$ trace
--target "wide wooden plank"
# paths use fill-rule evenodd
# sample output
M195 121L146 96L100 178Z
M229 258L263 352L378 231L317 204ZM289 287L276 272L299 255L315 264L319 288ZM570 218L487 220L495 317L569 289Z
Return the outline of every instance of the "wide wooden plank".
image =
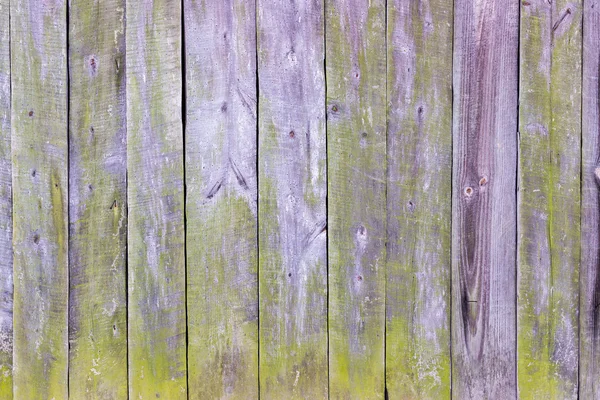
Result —
M520 399L576 399L578 395L578 321L579 299L580 218L581 96L581 1L556 0L550 3L545 0L531 0L521 3L519 137L518 245L517 341L518 389Z
M516 397L516 311L515 307L516 291L516 185L519 0L457 0L455 4L454 43L453 169L452 276L452 397L458 399L510 399Z
M127 0L126 56L128 205L128 325L129 379L129 398L156 398L187 399L186 368L186 330L184 206L182 107L181 24L181 3L165 0Z
M450 397L450 308L451 224L452 120L452 4L444 0L421 2L396 0L388 2L387 54L388 80L387 230L388 234L386 294L386 387L389 398L441 399Z
M290 2L286 0L258 0L257 15L259 89L259 239L260 379L260 394L262 399L300 398L321 399L328 397L327 332L327 288L326 147L325 122L324 19L323 0Z
M12 361L13 357L13 264L12 241L12 175L11 154L10 87L10 43L9 0L0 0L0 233L0 353L0 399L13 399Z
M326 44L328 168L329 280L329 316L330 392L333 399L384 399L385 321L386 207L386 9L384 0L326 0Z
M66 399L68 395L68 203L67 54L67 5L65 0L50 1L41 5L38 0L10 0L12 108L11 113L13 186L14 307L14 397L18 399Z
M69 262L70 266L69 317L69 396L76 399L127 399L127 314L126 291L126 258L127 230L125 68L125 0L107 0L93 4L84 0L71 0L69 14L69 69L70 73L69 120Z
M583 4L583 69L582 100L582 131L581 234L580 299L580 346L579 393L580 399L600 399L600 227L600 93L599 89L600 75L600 0L585 0Z
M229 398L246 399L258 398L258 340L257 223L256 136L257 132L256 109L256 30L254 1L238 0L186 0L184 4L186 97L187 109L185 143L187 242L188 369L189 399Z

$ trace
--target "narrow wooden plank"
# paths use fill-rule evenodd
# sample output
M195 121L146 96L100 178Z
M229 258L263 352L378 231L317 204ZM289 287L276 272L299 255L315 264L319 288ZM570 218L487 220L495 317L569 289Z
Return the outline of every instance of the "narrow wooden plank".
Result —
M444 0L417 2L395 0L388 2L387 53L388 128L387 229L388 233L386 295L386 389L390 399L442 399L450 397L450 298L452 133L452 4Z
M129 395L130 399L153 398L187 399L186 371L186 339L185 258L182 105L181 26L181 3L165 0L127 0L126 54L128 206L128 329L129 377Z
M454 59L453 168L452 319L452 396L457 399L510 399L516 397L516 284L516 185L519 0L457 0L455 4Z
M70 266L69 293L69 396L75 399L127 399L127 347L126 250L127 230L125 68L125 0L113 0L91 3L85 0L71 0L69 16L69 69L70 73L69 158L69 262Z
M580 348L579 393L580 399L600 399L600 306L600 245L600 93L599 89L600 75L600 0L585 0L583 4L583 69L582 100L582 144L581 243L580 297Z
M326 164L324 42L324 4L322 0L289 2L285 0L258 0L257 11L259 91L259 224L260 394L262 399L300 398L321 399L328 397L327 339Z
M256 160L257 155L256 86L256 43L255 2L244 0L186 0L184 4L187 111L185 140L187 201L187 265L188 287L187 297L188 317L188 378L190 399L258 399L258 356L257 201Z
M581 1L556 0L550 3L545 0L530 0L521 3L519 139L518 246L518 295L517 314L518 334L517 341L518 391L520 399L576 399L578 395L578 321L579 299L580 220L581 94Z
M0 233L0 346L0 399L13 399L12 367L13 363L13 264L12 241L12 171L11 160L10 79L10 49L9 0L0 0Z
M10 0L12 95L11 125L13 180L14 316L14 397L18 399L66 399L68 395L68 208L67 52L66 0L47 1L42 6L38 0Z
M326 45L328 166L329 270L329 314L330 392L333 399L384 399L385 319L386 207L386 9L384 0L326 0Z

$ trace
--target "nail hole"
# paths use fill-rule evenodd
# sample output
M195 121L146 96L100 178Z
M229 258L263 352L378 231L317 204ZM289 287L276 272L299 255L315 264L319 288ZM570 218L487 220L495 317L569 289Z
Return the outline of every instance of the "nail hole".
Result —
M33 240L36 245L38 243L40 238L39 234L36 233L35 235L34 233Z
M29 111L28 115L31 117L35 114L34 113L33 111Z
M290 138L294 138L295 137L295 133L293 130L289 132L289 134Z
M358 281L362 281L363 279L364 278L360 275L358 275L357 278Z

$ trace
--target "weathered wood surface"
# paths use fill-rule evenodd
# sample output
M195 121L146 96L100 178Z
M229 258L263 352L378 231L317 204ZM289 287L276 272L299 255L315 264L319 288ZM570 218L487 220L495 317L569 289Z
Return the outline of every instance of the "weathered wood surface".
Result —
M452 4L446 1L414 2L396 0L387 2L388 39L387 44L388 137L387 152L388 177L387 184L387 229L388 233L386 295L386 388L389 399L441 399L450 397L450 311L451 220L452 126Z
M329 347L330 397L336 399L384 399L385 319L386 209L386 9L384 0L363 1L326 0L326 46L328 167L329 295Z
M455 4L454 43L453 183L452 268L452 397L458 399L510 399L516 397L515 301L516 241L516 183L519 2L515 0L456 0Z
M583 71L582 94L582 148L581 236L580 305L580 332L579 393L580 399L600 399L600 225L600 93L599 89L600 77L600 0L586 0L583 4Z
M542 0L531 0L521 4L519 129L518 223L517 362L519 399L578 399L578 329L580 230L581 85L581 2L561 0L549 2Z
M258 0L257 19L259 94L259 245L260 375L260 397L266 399L297 398L328 399L327 329L327 278L326 151L325 120L324 21L324 4L322 0L293 2L282 0Z
M11 153L11 130L10 111L11 105L10 86L10 49L9 0L0 0L0 233L0 385L0 399L13 399L12 379L13 353L13 265L12 242L12 176Z
M186 343L186 301L184 211L184 179L182 115L181 3L164 0L127 0L126 55L128 207L128 331L129 393L130 399L153 398L187 399Z
M91 8L89 1L71 0L69 14L69 69L70 73L69 120L69 260L70 267L69 292L69 396L75 399L127 399L127 328L126 277L127 212L126 169L125 29L125 0L101 1Z
M186 0L184 4L186 97L187 107L185 146L186 155L187 263L188 289L187 296L188 318L188 378L190 399L224 398L241 399L258 398L258 374L257 185L256 176L257 138L255 1L237 0L218 1Z
M56 0L41 7L37 0L10 0L12 106L11 115L13 184L14 308L14 397L18 399L64 399L68 397L68 225L68 182L67 171L68 149L67 108L68 85L67 76L67 5L65 0Z

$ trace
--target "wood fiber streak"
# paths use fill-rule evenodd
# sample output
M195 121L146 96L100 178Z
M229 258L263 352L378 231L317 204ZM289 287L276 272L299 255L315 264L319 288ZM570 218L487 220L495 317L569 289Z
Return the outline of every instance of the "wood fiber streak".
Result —
M385 380L385 308L386 222L386 9L384 0L326 0L326 44L328 168L329 280L329 347L330 397L334 399L383 399Z
M452 279L452 396L456 399L510 399L516 397L516 328L515 324L516 216L517 114L519 2L515 0L457 0L455 4L454 55L453 166Z
M258 342L257 221L256 140L257 130L256 79L255 2L245 0L186 0L184 4L187 114L185 143L186 159L187 272L188 280L187 302L188 314L188 378L190 399L258 399Z
M19 399L66 399L68 395L68 203L68 161L67 98L68 94L67 65L67 1L10 0L11 71L19 71L11 75L12 87L11 134L12 138L14 286L14 398Z
M600 0L585 0L583 6L583 69L582 100L582 159L581 254L580 289L580 340L579 393L580 399L600 399L600 225L600 90Z
M327 192L325 114L324 27L324 4L322 0L301 1L277 0L259 0L257 10L259 97L259 225L260 395L262 399L301 398L328 399L327 332L327 229L326 198Z
M450 2L433 0L418 2L397 0L388 2L387 58L388 62L388 128L387 229L388 233L386 295L386 387L389 398L437 399L450 397L450 307L451 223L452 122L452 6Z
M11 117L10 90L11 86L10 77L10 45L9 0L0 0L0 233L0 386L0 399L8 400L13 398L13 298L13 283L12 220L12 176L11 153Z
M551 2L544 0L521 2L519 137L518 247L517 324L518 328L517 345L518 391L520 399L578 399L578 338L580 235L581 90L581 1L556 0Z
M127 0L126 8L127 132L128 204L128 326L129 380L129 399L150 398L187 399L186 369L186 330L184 200L184 179L182 118L181 3L165 0Z
M126 250L127 240L126 167L125 29L125 0L88 1L71 0L69 14L69 56L70 85L69 146L69 262L70 266L69 317L69 394L72 399L127 399L127 345Z

